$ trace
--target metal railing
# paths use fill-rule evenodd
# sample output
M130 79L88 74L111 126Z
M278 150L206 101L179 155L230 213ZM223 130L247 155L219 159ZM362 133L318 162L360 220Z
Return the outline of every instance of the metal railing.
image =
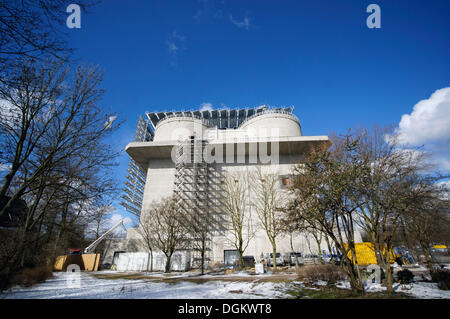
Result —
M202 117L194 114L185 113L183 114L175 114L167 115L163 118L158 121L156 125L156 128L162 122L168 119L177 118L187 118L185 117L197 119L201 120L203 125L210 126L210 125L211 122L209 120Z
M242 125L243 125L250 120L251 120L262 115L271 114L283 114L288 115L293 119L299 123L299 122L298 118L294 115L293 116L292 111L279 110L275 109L266 109L262 111L252 115L249 117L238 126L239 129Z

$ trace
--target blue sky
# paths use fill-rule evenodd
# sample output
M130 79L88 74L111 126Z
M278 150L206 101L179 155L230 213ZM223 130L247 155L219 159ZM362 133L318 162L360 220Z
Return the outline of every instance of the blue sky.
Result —
M121 150L132 140L137 117L147 111L165 111L197 108L203 103L211 103L214 108L229 107L253 107L264 104L272 106L295 106L295 113L300 119L304 135L327 135L330 131L345 133L349 127L360 125L364 126L398 124L404 114L410 114L412 119L425 125L419 135L433 123L421 117L422 111L413 112L414 107L420 100L429 99L423 109L431 109L434 102L447 110L449 106L450 93L444 92L444 103L437 94L433 100L429 98L436 90L450 87L450 2L446 0L422 1L359 1L355 0L287 1L187 1L142 1L107 0L82 15L81 29L68 29L70 46L76 49L75 56L86 62L100 65L105 75L103 85L106 91L102 104L107 112L118 111L120 119L127 120L116 136L116 145ZM369 29L366 25L366 7L373 2L381 7L381 29ZM118 182L123 182L126 171L127 155L123 152L117 174ZM436 134L440 144L449 147L448 133L444 128ZM409 121L405 131L409 134L413 121ZM434 118L443 119L439 113L435 113ZM124 213L123 209L117 205L119 212Z

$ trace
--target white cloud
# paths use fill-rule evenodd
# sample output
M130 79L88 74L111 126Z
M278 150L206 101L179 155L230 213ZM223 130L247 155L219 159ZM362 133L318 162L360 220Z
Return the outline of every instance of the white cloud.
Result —
M106 221L105 226L106 230L110 229L112 227L122 220L125 227L129 227L133 226L133 222L131 218L127 217L125 217L117 213L111 215L109 219ZM114 236L122 236L126 234L124 229L120 226L121 227L116 228L113 233Z
M242 21L235 20L231 14L230 14L229 18L232 23L239 28L243 28L247 30L249 30L250 26L251 28L252 26L250 22L250 20L246 15Z
M405 144L418 145L428 142L444 141L448 143L450 140L450 86L436 91L431 95L429 99L422 100L415 105L411 114L404 114L401 119L397 133L399 133L399 141Z
M186 36L180 35L175 29L172 33L172 38L176 40L184 42L186 40Z
M450 189L450 180L446 180L444 181L438 182L437 185Z
M4 164L0 163L0 172L3 171L9 171L11 168L11 164Z
M186 36L181 35L175 30L174 30L167 41L166 42L167 48L169 53L171 57L171 65L176 67L178 58L179 53L185 50L185 48L184 44L186 40Z
M12 128L16 128L19 126L22 116L21 118L21 113L19 109L15 106L12 105L9 101L2 99L0 99L0 124L6 125Z
M398 135L398 140L402 145L411 146L423 146L423 150L431 155L431 162L435 164L438 170L450 171L450 87L437 90L427 99L419 101L413 108L411 114L404 114L396 131Z
M211 18L215 19L220 18L223 16L223 11L222 7L224 6L224 2L220 1L219 2L215 1L205 0L200 0L198 1L199 3L198 8L195 15L194 14L194 19L198 20L203 17L207 18Z
M436 184L444 190L443 197L443 199L450 199L450 180L446 180L438 183Z
M169 40L168 39L167 44L169 53L174 54L176 55L178 51L179 48L178 47L175 43Z
M84 214L88 219L92 218L92 214L99 213L103 212L104 214L100 226L99 231L99 235L102 235L122 220L125 227L131 227L134 225L133 220L129 217L125 217L118 213L117 212L117 208L111 205L105 206L96 206L88 204L85 208ZM88 224L86 232L89 237L94 237L96 233L98 225L98 221L93 220ZM119 226L108 237L122 237L126 236L126 233L122 226Z
M213 109L212 103L206 102L205 102L200 105L200 111L212 111Z

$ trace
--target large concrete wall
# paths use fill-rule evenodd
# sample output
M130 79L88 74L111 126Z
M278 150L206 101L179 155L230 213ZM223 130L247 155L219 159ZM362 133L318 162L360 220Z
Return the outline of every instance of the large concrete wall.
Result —
M142 214L146 214L147 209L155 202L159 201L163 198L173 194L175 173L175 169L170 159L158 159L149 161ZM222 175L235 172L241 172L248 175L249 180L251 175L255 173L258 168L262 168L264 173L268 173L275 174L279 176L278 186L282 192L287 192L281 181L286 176L292 172L293 165L301 161L304 155L300 154L296 155L284 155L280 156L280 163L276 165L248 164L240 164L230 163L216 164L216 170ZM250 242L245 252L246 255L253 255L257 260L261 254L272 252L272 247L254 209L249 203L249 208L247 212L249 220L252 220L252 226L255 231L254 237ZM224 250L236 249L232 243L232 238L229 233L214 236L212 240L213 245L211 257L212 261L223 262L224 254ZM312 235L308 234L294 234L292 242L295 250L304 254L319 253L317 244ZM277 240L277 250L280 252L286 252L291 251L290 237L286 235L281 235ZM140 235L134 230L130 230L128 237L136 239ZM324 239L321 243L321 249L329 251ZM253 199L251 193L249 201ZM145 247L139 248L145 251Z
M139 239L135 238L125 238L115 238L109 239L105 241L105 246L102 257L102 265L107 263L112 264L113 262L114 253L122 251L125 252L143 252L147 251L143 244Z
M147 178L144 190L143 204L142 208L141 215L145 213L151 205L152 203L160 201L169 196L173 194L174 187L175 173L175 167L173 162L169 159L153 159L148 162Z

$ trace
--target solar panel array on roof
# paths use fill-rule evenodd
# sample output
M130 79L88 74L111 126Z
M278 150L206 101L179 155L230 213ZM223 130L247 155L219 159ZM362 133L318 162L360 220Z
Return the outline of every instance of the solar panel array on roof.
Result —
M229 109L213 110L198 110L162 112L146 112L147 120L148 118L149 128L152 133L152 138L156 126L162 119L179 116L199 118L206 121L212 127L216 126L220 129L236 129L245 121L251 117L263 112L267 110L280 111L292 114L294 107L270 108L264 105L256 108Z

